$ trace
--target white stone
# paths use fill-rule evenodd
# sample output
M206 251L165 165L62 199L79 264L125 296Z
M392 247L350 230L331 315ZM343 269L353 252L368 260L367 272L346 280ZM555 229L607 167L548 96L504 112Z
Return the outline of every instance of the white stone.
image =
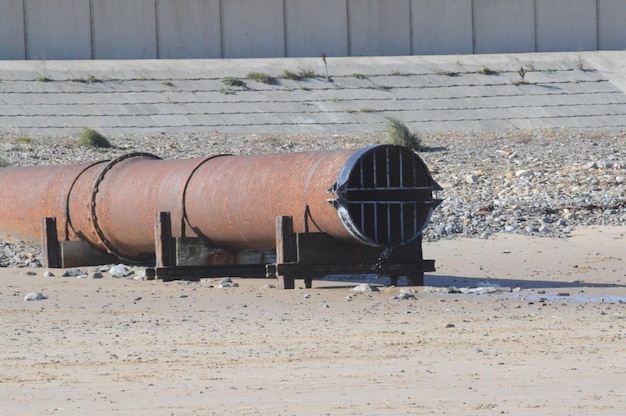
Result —
M134 272L127 266L123 264L119 264L114 266L113 266L109 269L109 273L114 277L119 278L126 277L132 275Z
M359 285L352 288L353 293L354 292L376 292L380 290L376 286L372 286L368 283L364 283Z
M469 184L474 184L478 182L479 181L479 177L477 175L473 174L470 174L465 177L465 182Z
M532 170L528 169L521 169L523 170L519 170L515 171L515 176L518 177L529 177L534 175L534 173Z
M39 301L47 299L47 297L41 293L37 292L30 292L25 296L24 301Z

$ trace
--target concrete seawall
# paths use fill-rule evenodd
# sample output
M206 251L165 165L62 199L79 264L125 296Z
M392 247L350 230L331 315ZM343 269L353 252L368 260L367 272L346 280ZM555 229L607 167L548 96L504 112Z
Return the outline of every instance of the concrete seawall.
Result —
M226 58L317 57L324 53L330 56L374 56L509 53L567 51L626 50L626 2L621 0L250 0L9 0L3 0L0 5L0 60L131 59L203 59Z

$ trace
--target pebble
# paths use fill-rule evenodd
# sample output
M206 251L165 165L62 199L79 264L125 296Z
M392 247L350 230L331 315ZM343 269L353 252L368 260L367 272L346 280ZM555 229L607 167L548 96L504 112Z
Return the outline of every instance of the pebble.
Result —
M111 276L117 278L124 278L134 274L134 271L133 271L127 266L123 264L117 264L119 265L112 266L108 271Z
M237 287L239 286L239 284L235 282L234 283L230 277L226 277L221 279L217 286L218 288Z
M390 300L401 300L416 299L415 295L411 293L403 292L397 295L392 297Z
M143 281L147 280L147 278L145 270L143 270L137 274L134 278L133 280L138 281Z
M63 272L62 277L75 277L82 278L82 276L87 276L87 272L77 268L70 268L72 269L68 269Z
M379 288L368 283L363 283L352 288L353 293L354 292L378 292Z
M523 169L522 170L518 170L515 172L515 176L518 177L526 177L533 176L534 174L533 170Z
M41 293L39 292L31 292L26 295L25 296L24 301L39 301L47 299L47 297Z
M465 182L468 184L474 184L478 183L479 179L480 178L476 175L474 174L470 174L465 177Z

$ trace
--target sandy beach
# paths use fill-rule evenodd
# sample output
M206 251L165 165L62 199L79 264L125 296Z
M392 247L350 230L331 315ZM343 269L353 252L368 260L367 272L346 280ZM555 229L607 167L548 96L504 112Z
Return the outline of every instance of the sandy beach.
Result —
M626 409L626 244L624 227L579 227L571 238L559 239L502 234L486 239L451 239L424 244L424 257L435 259L438 272L426 275L425 287L388 287L388 279L329 278L315 281L311 290L298 280L296 290L282 291L271 288L272 279L233 279L240 287L217 288L217 281L185 282L139 281L113 278L89 279L43 276L44 269L0 268L0 415L296 415L505 414L524 415L623 414ZM377 291L356 293L351 288L368 281ZM45 301L24 301L29 292L43 293ZM392 299L402 292L416 296L411 299Z
M387 278L336 276L314 281L310 290L298 279L295 290L276 290L274 279L233 279L238 287L218 288L219 279L168 282L135 280L142 270L124 280L104 271L102 279L62 277L64 270L50 270L56 277L45 277L41 262L39 230L24 241L12 241L11 230L0 229L0 416L67 415L147 415L151 416L260 415L621 415L626 414L626 104L623 52L582 53L332 59L329 75L298 80L280 79L270 85L246 77L249 71L265 70L277 76L299 60L77 61L44 61L5 61L0 71L3 116L0 121L0 165L10 168L91 163L141 151L166 159L206 158L211 155L252 155L352 149L388 142L388 117L398 118L420 134L419 155L444 191L424 233L424 259L434 259L437 271L426 275L424 287L390 287ZM29 181L0 182L0 202L17 201L8 212L0 210L0 219L11 221L13 212L35 214L25 223L38 224L52 201L48 189L34 192ZM84 146L80 136L85 126L105 135L111 147ZM237 88L224 82L243 81Z

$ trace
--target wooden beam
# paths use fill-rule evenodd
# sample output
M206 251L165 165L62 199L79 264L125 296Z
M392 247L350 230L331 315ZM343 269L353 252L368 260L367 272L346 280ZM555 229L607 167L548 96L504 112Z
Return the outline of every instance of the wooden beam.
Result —
M58 235L56 226L57 222L55 217L43 217L41 220L41 240L44 264L44 267L49 268L61 268L62 266L61 248L58 239Z
M260 278L265 277L265 265L259 264L254 264L250 265L226 265L204 266L188 266L146 268L146 276L149 281L155 278L165 281L180 280L199 280L203 278L228 277L255 278Z
M420 262L394 262L384 263L379 269L373 270L370 265L364 264L320 264L314 265L310 264L290 263L278 263L275 265L268 265L267 268L270 273L274 272L278 275L282 275L294 278L295 276L317 277L321 277L329 275L346 274L378 274L384 276L407 276L411 274L435 271L434 260L424 260Z
M277 265L280 264L295 262L298 260L297 255L296 238L293 229L293 218L290 216L278 216L276 219L276 258ZM277 285L279 289L295 289L295 280L293 275L286 276L277 270L276 275L278 281Z
M175 266L175 260L174 245L172 237L171 217L170 212L160 212L156 214L155 225L155 243L156 267Z
M385 249L380 247L372 247L350 243L338 240L325 233L317 232L313 233L296 233L297 259L299 264L348 263L377 263ZM421 238L407 245L393 248L383 262L418 262L422 260L422 243Z

